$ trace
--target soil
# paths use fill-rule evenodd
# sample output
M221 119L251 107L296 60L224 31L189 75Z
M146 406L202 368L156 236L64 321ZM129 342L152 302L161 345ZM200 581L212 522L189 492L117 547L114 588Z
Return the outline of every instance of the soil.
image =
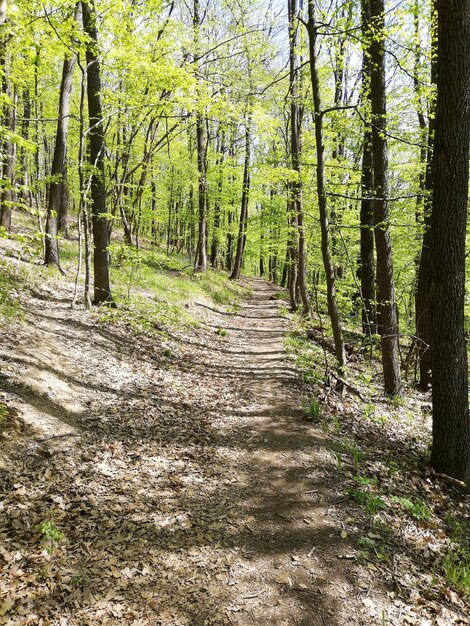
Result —
M195 304L202 328L155 337L135 333L123 324L107 324L83 309L70 310L71 286L55 291L46 286L24 297L25 321L2 333L0 399L10 407L9 426L2 436L0 546L1 580L0 623L55 625L243 625L368 626L372 624L429 624L413 613L415 601L400 600L379 567L358 559L357 537L347 529L350 523L338 474L338 440L306 420L302 406L305 384L283 347L290 323L279 315L276 288L261 280L251 279L252 297L235 312L203 303ZM467 623L461 611L452 623Z

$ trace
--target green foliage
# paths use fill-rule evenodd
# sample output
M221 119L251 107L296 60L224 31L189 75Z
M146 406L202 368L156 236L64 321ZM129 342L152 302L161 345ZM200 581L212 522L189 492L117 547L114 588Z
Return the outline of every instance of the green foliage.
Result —
M354 441L350 440L344 440L342 444L344 452L352 457L355 471L357 472L359 467L360 462L363 458L363 454L360 451L357 445Z
M221 305L233 306L248 294L247 290L234 281L230 281L225 273L208 270L204 273L194 274L192 268L185 257L177 255L168 255L157 247L136 249L121 244L111 246L113 292L119 309L100 309L97 314L103 323L110 321L124 321L137 331L156 332L200 326L199 312L204 309L198 303L212 302ZM226 336L226 331L220 328L219 336Z
M2 261L0 264L0 319L21 321L22 317L22 310L18 292L17 290L19 286L25 279L25 271L18 268L12 265Z
M416 499L412 500L404 497L392 496L391 501L401 506L405 512L415 519L421 521L428 521L432 513L431 508L427 504L427 503L420 499Z
M447 582L455 588L470 597L470 526L468 521L459 515L448 513L445 517L445 521L451 541L447 554L443 558L442 565Z
M0 435L7 429L8 425L8 421L9 411L7 405L3 403L0 403Z
M60 543L64 540L64 534L60 530L54 520L49 519L44 521L37 525L36 529L40 536L42 541L46 543L46 549L49 553L53 553L57 548Z
M319 400L315 396L311 396L309 399L302 402L302 406L305 416L308 421L317 422L319 421L321 414L321 405Z
M455 549L452 549L444 556L442 565L444 570L445 577L447 582L458 590L461 591L470 597L470 551L459 547Z
M377 492L377 480L361 476L355 476L354 479L362 488L361 489L351 488L347 488L347 493L350 498L362 506L368 514L372 517L379 511L387 508L386 502L384 500Z

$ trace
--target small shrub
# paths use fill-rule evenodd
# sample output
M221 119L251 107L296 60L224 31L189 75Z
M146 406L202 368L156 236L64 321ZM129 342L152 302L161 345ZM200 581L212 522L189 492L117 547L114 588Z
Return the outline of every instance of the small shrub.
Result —
M45 520L39 524L36 528L37 532L40 534L41 538L46 544L46 549L50 554L55 550L60 542L64 539L64 535L57 526L55 520Z

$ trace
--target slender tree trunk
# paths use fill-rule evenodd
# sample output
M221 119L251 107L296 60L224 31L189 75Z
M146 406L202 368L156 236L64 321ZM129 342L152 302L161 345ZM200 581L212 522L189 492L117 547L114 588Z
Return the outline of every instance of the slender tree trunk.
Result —
M362 325L364 334L369 336L377 332L377 323L375 299L374 238L374 204L371 198L373 191L373 165L372 134L370 124L366 123L364 129L362 160L361 187L362 198L360 212L360 275L362 302ZM366 45L363 52L363 94L365 102L370 94L370 77L371 69L369 52ZM363 31L366 32L370 19L370 9L369 0L362 0L362 17Z
M399 360L398 343L398 334L391 240L389 225L389 217L388 196L389 192L388 171L388 155L386 133L386 96L385 89L384 0L370 0L370 26L366 35L369 40L369 50L371 65L371 90L372 132L375 195L374 206L375 239L377 262L377 288L379 333L381 337L382 358L385 392L389 395L399 395L403 392Z
M317 54L316 49L317 29L314 10L314 0L308 0L308 20L307 27L309 38L309 47L311 78L314 106L314 115L317 161L317 187L321 232L321 245L323 262L326 275L328 308L334 338L336 359L341 373L346 365L346 356L339 313L336 298L335 272L330 250L330 241L325 176L323 128L323 118L320 93L320 86L317 68Z
M467 351L464 324L465 280L465 249L468 201L470 126L470 0L453 0L450 7L448 0L438 0L438 72L434 154L433 161L434 182L430 237L431 283L430 314L431 318L433 428L432 466L437 470L470 484L470 420L469 416Z
M23 202L31 208L33 207L33 199L30 184L29 167L28 150L24 147L21 151L21 163L22 177L21 181ZM23 111L22 136L27 142L29 140L31 121L31 101L29 88L25 88L23 92Z
M87 192L85 182L84 169L85 147L85 104L86 86L87 72L79 60L79 65L81 72L80 95L79 118L79 142L78 165L79 187L80 198L79 201L79 216L81 216L83 221L84 241L85 272L84 291L84 303L87 309L91 308L90 286L91 262L90 229L89 224L88 213Z
M431 93L429 104L429 119L426 166L423 199L423 238L421 251L415 304L416 330L418 341L419 375L419 385L421 389L426 390L431 386L430 305L429 300L431 288L431 282L430 229L432 206L433 180L433 165L432 167L435 126L435 95ZM431 41L431 84L435 87L438 77L437 22L437 0L433 0L432 8Z
M298 33L299 23L297 18L298 8L297 0L288 0L289 28L289 42L290 50L289 54L290 66L290 143L292 168L296 175L291 187L291 199L296 217L298 234L297 241L298 245L297 256L298 271L297 276L297 284L302 305L303 313L306 317L310 315L310 301L308 292L306 272L306 242L302 196L301 163L301 114L298 89L299 77L299 65L297 51L299 47L299 37Z
M373 167L372 140L370 127L365 127L364 132L364 138L361 180L362 196L360 214L361 231L360 236L360 275L362 299L362 325L364 334L369 336L377 333L377 321L375 299L374 239L374 203L371 197L373 190Z
M233 269L230 278L233 279L239 279L243 262L243 258L246 239L246 235L248 215L248 210L250 190L251 174L251 111L248 111L245 126L245 155L242 193L240 215L239 228L235 258Z
M94 280L94 297L93 304L109 303L113 304L109 277L108 226L106 203L104 156L105 151L104 132L101 99L101 75L99 59L97 55L98 45L98 38L95 9L93 0L89 3L82 0L82 8L84 29L89 39L86 49L87 73L87 91L89 122L89 154L90 164L92 168L91 184L92 220L94 254L93 258Z
M225 132L222 128L220 132L220 141L218 163L219 172L218 173L218 184L217 197L214 206L214 217L212 237L210 260L211 266L215 268L217 267L219 248L219 239L220 217L224 178L224 164L226 147L225 144Z
M16 151L16 147L15 143L7 138L3 142L3 154L2 177L6 182L0 196L0 226L4 227L7 231L10 231L14 197L14 172ZM12 132L15 132L15 109L13 101L13 92L9 76L10 54L7 48L6 36L0 44L1 49L0 54L0 63L3 67L2 92L7 96L8 100L4 105L4 117L3 124L6 129Z
M198 237L197 250L195 262L195 271L205 271L207 267L207 162L205 128L205 119L199 111L196 115L196 135L197 155L198 177ZM199 66L199 46L201 21L199 0L193 0L193 23L195 55L196 66ZM200 91L200 87L201 79L198 77L198 94Z
M292 210L293 207L291 199L292 191L292 182L287 182L287 204L286 211L288 234L287 232L286 254L281 285L286 286L289 292L290 308L291 312L296 312L298 308L297 293L297 279L298 269L297 258L298 244L297 240L298 236L298 231L296 223L296 217Z
M198 179L198 236L197 251L195 267L195 271L205 271L207 267L207 197L206 160L206 142L205 138L204 121L202 115L198 113L196 121L197 151Z
M54 153L51 171L51 180L49 193L46 224L45 253L45 265L54 265L61 270L59 256L58 233L58 218L62 201L63 184L65 180L65 174L68 130L69 124L70 102L74 67L76 61L76 57L66 58L63 63L62 77L60 90L58 120Z

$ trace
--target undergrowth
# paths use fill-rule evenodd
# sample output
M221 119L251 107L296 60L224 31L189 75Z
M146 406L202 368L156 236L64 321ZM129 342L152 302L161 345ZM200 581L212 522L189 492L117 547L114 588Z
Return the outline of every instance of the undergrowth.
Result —
M17 293L18 286L22 284L26 279L26 275L25 270L2 260L0 263L0 321L14 320L21 321L22 317L22 311L18 291Z

